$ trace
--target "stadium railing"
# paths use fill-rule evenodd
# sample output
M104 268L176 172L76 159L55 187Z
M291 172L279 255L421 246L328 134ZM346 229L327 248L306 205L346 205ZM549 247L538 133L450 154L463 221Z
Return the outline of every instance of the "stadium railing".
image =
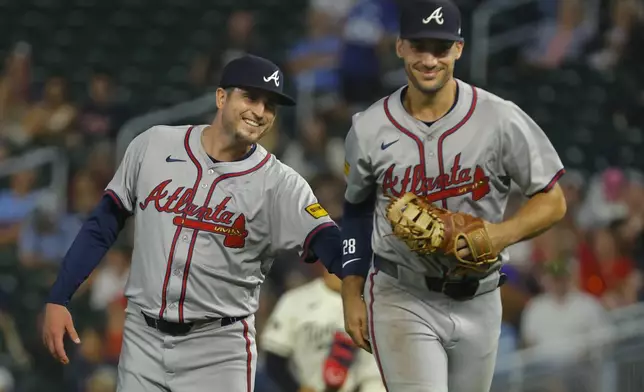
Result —
M217 110L216 104L215 93L208 93L198 98L159 110L150 112L133 118L126 122L118 132L116 141L115 166L119 165L130 142L138 135L147 129L155 125L175 123L184 119L193 117L202 116Z
M511 355L503 360L504 366L497 367L493 392L627 392L644 391L644 314L644 304L637 304L626 308L612 311L609 318L610 322L604 328L597 328L585 334L555 342L546 349L525 349Z
M540 0L489 0L477 6L473 13L472 24L472 39L470 63L470 76L473 82L482 85L487 85L489 62L491 56L507 49L524 45L534 37L541 21L538 17L533 23L527 24L493 35L490 30L492 19L504 13ZM588 0L584 6L588 12L589 23L593 26L598 26L600 13L601 0Z
M48 165L51 165L52 169L51 175L49 179L49 183L45 188L56 194L59 205L61 210L66 210L67 202L69 161L64 151L55 147L44 147L28 151L20 155L13 157L7 159L0 164L0 178L8 177L16 173L26 170L34 169Z

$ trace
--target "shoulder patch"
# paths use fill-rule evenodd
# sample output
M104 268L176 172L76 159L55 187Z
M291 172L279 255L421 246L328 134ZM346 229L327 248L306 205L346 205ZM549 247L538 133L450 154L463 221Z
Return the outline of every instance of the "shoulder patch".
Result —
M318 203L308 205L305 209L308 213L316 219L318 219L325 216L328 216L328 212Z
M345 160L344 165L344 172L345 176L348 176L350 171L350 167L349 163Z

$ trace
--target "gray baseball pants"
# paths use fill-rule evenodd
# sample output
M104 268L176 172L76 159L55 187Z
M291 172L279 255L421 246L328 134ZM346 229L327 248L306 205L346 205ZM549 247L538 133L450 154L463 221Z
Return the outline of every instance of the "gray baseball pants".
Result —
M465 301L454 300L441 293L429 291L418 274L409 273L409 279L404 280L402 276L397 279L371 267L365 286L364 296L368 311L371 345L388 392L489 392L494 372L497 350L501 327L501 315L502 309L499 288Z
M254 315L237 322L223 327L217 321L196 327L185 336L173 336L165 334L147 325L139 309L131 304L127 307L122 349L118 367L118 381L117 392L199 392L203 391L252 392L254 387L257 354L255 336Z

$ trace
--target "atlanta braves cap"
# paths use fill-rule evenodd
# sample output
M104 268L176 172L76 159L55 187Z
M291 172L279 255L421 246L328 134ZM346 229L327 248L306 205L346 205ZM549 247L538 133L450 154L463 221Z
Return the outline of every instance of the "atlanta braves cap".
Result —
M276 98L276 102L280 105L289 106L295 106L295 100L283 92L283 74L279 67L269 60L258 56L247 54L231 61L227 63L222 72L219 87L224 88L232 87L247 88L252 88L268 92Z
M405 39L412 39L429 38L456 41L463 41L461 33L461 15L457 6L450 0L402 0L400 6L400 38Z

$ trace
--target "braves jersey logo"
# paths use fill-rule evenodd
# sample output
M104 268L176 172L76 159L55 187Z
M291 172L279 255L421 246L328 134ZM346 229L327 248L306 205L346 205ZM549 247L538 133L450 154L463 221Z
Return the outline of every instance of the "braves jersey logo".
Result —
M213 208L206 206L198 206L192 203L193 195L193 188L178 187L171 193L166 189L173 180L164 180L152 190L144 201L139 203L139 207L144 211L151 202L158 212L178 215L173 218L173 225L224 235L223 245L230 248L243 248L245 244L245 239L248 235L246 228L246 222L244 214L240 214L235 218L235 213L226 209L231 197L226 197Z
M479 200L490 192L489 177L485 175L483 168L479 164L474 168L461 168L460 163L460 152L455 158L449 173L445 173L432 178L424 177L424 169L421 165L409 166L404 170L404 175L401 180L398 175L393 175L397 165L392 165L385 171L382 185L384 194L390 194L399 198L407 192L412 192L420 196L424 195L429 202L434 202L471 193L474 201Z

